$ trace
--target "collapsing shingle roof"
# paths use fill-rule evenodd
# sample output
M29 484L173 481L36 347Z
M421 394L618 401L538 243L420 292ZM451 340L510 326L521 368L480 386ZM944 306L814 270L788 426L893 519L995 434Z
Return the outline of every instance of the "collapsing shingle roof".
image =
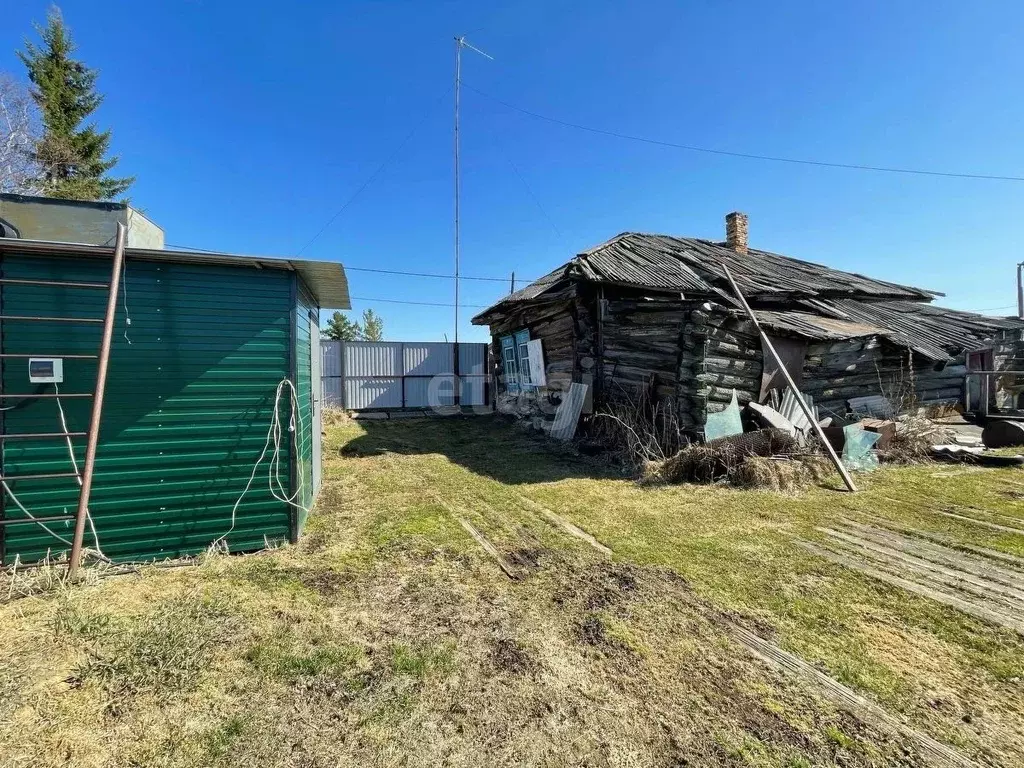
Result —
M1015 318L999 318L955 310L920 302L896 301L882 302L847 300L805 301L804 305L821 314L854 322L870 324L882 329L880 335L928 359L938 361L951 359L950 351L956 353L978 348L1001 332L1024 329L1024 322Z
M578 256L569 263L569 272L592 281L659 289L691 295L713 295L729 288L722 265L729 268L741 289L748 298L779 296L868 296L878 298L931 299L939 293L877 280L765 251L751 249L746 253L740 253L724 245L706 240L637 233L624 233Z
M686 298L719 297L729 291L722 264L728 266L742 291L751 299L814 297L868 297L880 299L930 300L941 293L887 282L752 248L744 255L724 245L707 240L638 233L624 233L585 252L521 290L506 297L474 318L474 322L484 322L487 315L505 305L537 298L565 280L572 279L671 293L682 293Z
M686 299L710 299L733 306L733 301L723 267L727 266L746 297L758 310L759 319L775 330L816 339L839 339L879 335L933 361L949 360L950 354L977 347L1004 329L1024 329L1024 322L983 316L929 305L941 293L879 280L756 249L741 253L723 244L701 239L625 232L577 256L545 276L496 303L473 318L473 323L486 324L490 316L523 302L556 298L574 280L633 288L648 292L679 294Z

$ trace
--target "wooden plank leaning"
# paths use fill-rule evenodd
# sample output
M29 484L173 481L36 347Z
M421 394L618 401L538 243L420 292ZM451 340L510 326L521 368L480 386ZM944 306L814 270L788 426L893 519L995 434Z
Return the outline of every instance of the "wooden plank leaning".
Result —
M830 443L825 436L821 427L796 386L789 372L744 297L727 266L722 264L724 272L737 299L757 330L763 345L775 360L788 386L796 396L797 402L812 426L840 476L850 492L856 492L857 489L848 471Z

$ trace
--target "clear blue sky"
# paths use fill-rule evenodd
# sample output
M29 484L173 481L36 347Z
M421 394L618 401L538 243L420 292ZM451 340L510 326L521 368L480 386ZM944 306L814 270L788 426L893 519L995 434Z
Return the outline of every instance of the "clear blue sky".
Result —
M667 2L372 2L138 2L74 0L62 6L85 61L101 70L99 85L107 98L96 119L113 130L121 171L138 176L130 198L166 229L169 243L246 253L293 255L307 243L418 124L418 128L387 168L302 255L360 266L450 273L452 269L452 37L463 32L495 60L465 54L464 82L523 108L604 129L726 150L852 163L1024 176L1024 4L1017 2ZM467 90L463 102L463 275L535 277L623 229L722 238L724 213L737 208L749 214L752 245L850 270L947 292L948 306L1007 313L1015 302L1014 263L1023 259L1024 183L908 176L807 167L692 153L579 132L518 114ZM356 311L372 305L385 319L388 339L439 339L452 332L452 310L356 300ZM392 277L349 272L353 296L451 303L449 280ZM0 38L0 68L24 76L14 51L46 9L45 2L7 0ZM508 289L499 283L463 283L463 302L485 306ZM482 340L486 333L469 325L470 308L462 311L461 338Z

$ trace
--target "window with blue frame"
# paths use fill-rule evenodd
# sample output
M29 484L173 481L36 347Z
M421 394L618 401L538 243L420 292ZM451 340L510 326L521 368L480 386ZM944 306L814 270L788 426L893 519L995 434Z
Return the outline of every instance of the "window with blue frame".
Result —
M510 335L500 337L501 353L506 389L510 393L516 393L523 389L532 389L536 387L531 378L529 359L529 345L530 338L528 329L521 329Z
M506 336L500 338L502 360L506 390L510 393L515 393L519 391L518 372L515 343L512 335Z
M533 388L534 386L531 379L528 343L530 339L528 330L524 329L514 333L514 337L516 348L519 367L519 378L520 384L523 389Z

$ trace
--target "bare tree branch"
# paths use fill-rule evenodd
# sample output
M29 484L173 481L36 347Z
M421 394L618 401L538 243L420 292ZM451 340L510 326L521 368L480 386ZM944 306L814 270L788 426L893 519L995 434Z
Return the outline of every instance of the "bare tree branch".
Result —
M8 74L0 72L0 193L38 194L41 190L41 170L35 159L35 151L42 132L38 109L26 88Z

